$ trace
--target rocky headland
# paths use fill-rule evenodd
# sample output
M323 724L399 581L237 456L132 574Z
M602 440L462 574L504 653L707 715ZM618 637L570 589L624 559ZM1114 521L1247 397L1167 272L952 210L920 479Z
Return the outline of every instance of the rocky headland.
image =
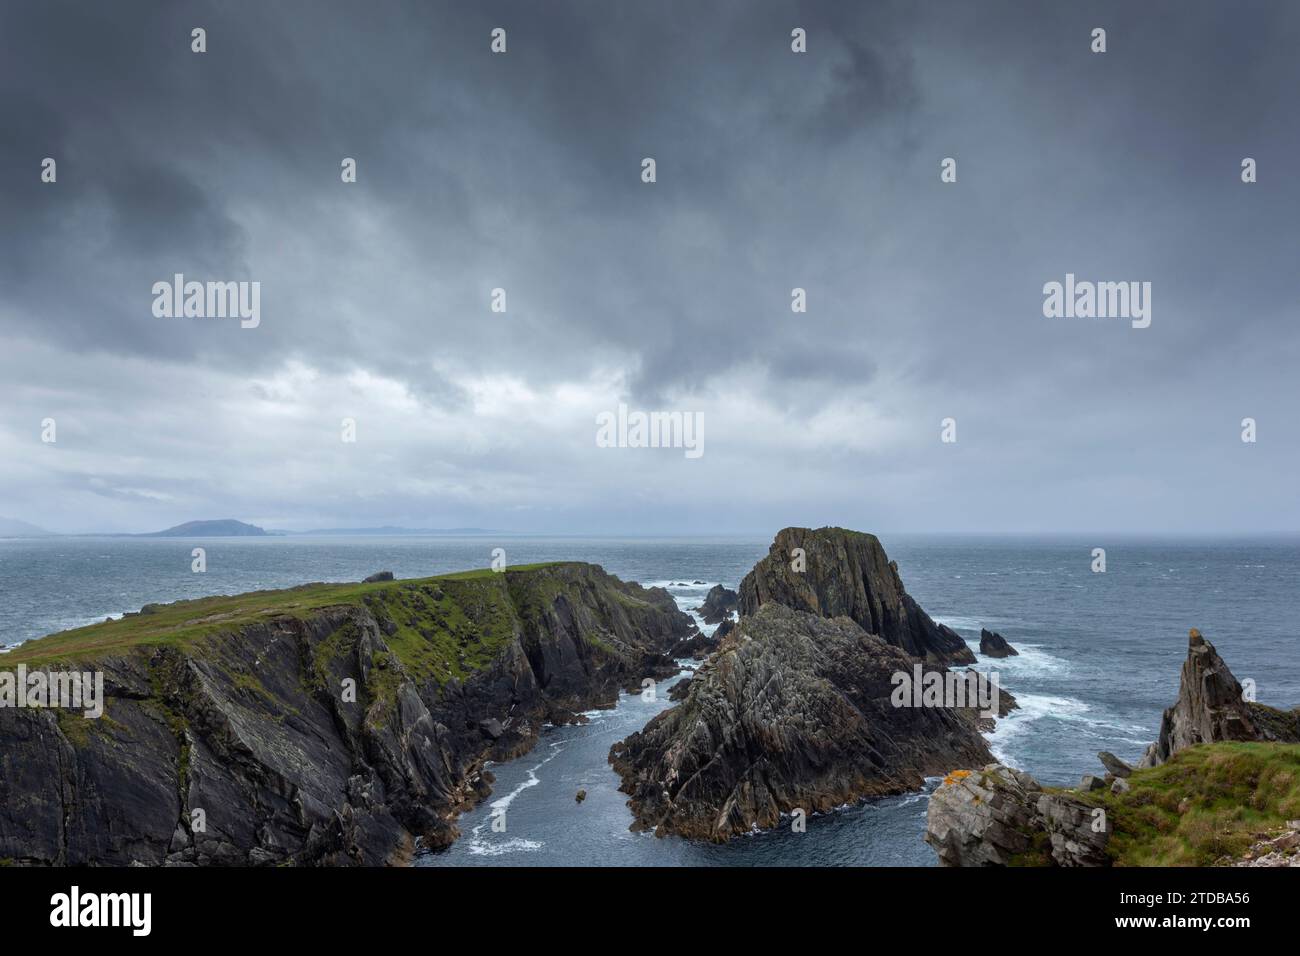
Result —
M630 799L635 828L720 842L755 829L774 827L785 813L826 811L858 799L921 789L925 778L971 761L981 764L992 759L979 729L992 719L974 706L899 706L897 675L923 670L943 676L950 673L941 661L974 660L957 634L935 623L904 591L896 569L873 536L833 529L791 529L779 533L769 554L740 584L741 618L691 680L683 701L611 749L610 758ZM996 708L998 714L1015 705L1006 694Z
M107 705L99 720L61 709L0 708L0 736L5 742L0 787L0 860L22 864L376 864L405 862L417 846L442 847L457 836L456 816L489 794L492 778L482 765L523 754L534 745L544 724L575 721L580 710L614 704L620 689L677 672L668 651L696 630L666 592L620 581L594 565L562 563L415 580L326 585L150 606L136 615L26 643L0 660L0 670L103 672Z

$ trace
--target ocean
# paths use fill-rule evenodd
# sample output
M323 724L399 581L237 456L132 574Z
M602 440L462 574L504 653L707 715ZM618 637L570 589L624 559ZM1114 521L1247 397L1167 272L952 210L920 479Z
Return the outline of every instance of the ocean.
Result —
M989 736L993 753L1050 785L1074 784L1083 773L1099 772L1098 749L1135 761L1157 733L1162 710L1174 701L1191 626L1212 640L1239 680L1254 679L1259 701L1283 707L1300 705L1300 647L1293 618L1300 579L1300 540L1113 540L884 535L881 540L914 598L935 618L955 628L976 650L981 626L998 631L1020 651L1020 657L980 661L1022 705ZM684 609L692 609L715 582L734 588L771 543L767 538L617 538L484 535L472 537L302 537L162 539L74 537L0 540L0 646L114 616L147 603L324 581L352 581L379 570L414 577L489 565L493 548L504 548L510 564L565 559L595 562L623 579L668 587ZM491 768L497 779L492 797L460 820L463 836L448 850L418 857L419 866L478 865L935 865L933 852L922 842L927 793L870 801L810 819L805 834L784 828L715 846L630 832L631 816L606 757L610 746L671 705L663 683L654 702L625 694L614 710L592 711L589 724L548 730L532 753ZM191 572L192 548L206 548L207 572ZM1092 548L1106 547L1106 573L1092 573ZM493 830L491 814L504 808L505 832Z

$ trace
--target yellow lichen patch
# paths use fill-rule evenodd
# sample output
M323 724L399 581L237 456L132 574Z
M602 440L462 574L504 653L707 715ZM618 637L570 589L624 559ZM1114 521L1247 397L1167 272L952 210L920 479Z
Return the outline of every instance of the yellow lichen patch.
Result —
M943 783L946 785L951 785L971 775L971 771L967 770L956 770L951 772L944 778Z

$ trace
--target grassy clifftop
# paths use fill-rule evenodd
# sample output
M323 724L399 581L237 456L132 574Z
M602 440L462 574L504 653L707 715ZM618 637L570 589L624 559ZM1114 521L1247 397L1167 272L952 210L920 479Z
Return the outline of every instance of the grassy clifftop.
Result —
M31 640L0 658L0 671L25 663L30 667L85 662L159 644L198 648L207 637L282 618L306 619L326 607L364 606L389 627L388 644L414 677L457 678L490 662L500 644L513 636L516 606L545 600L558 585L556 576L537 571L567 567L558 563L517 566L500 573L485 569L426 578L372 583L311 584L284 590L261 591L152 605L124 617Z
M1105 808L1113 829L1108 851L1115 866L1209 866L1228 858L1238 860L1255 841L1286 828L1286 822L1300 818L1300 745L1247 742L1224 742L1193 746L1176 754L1166 764L1132 773L1129 791L1121 794L1099 791L1079 795L1086 801Z

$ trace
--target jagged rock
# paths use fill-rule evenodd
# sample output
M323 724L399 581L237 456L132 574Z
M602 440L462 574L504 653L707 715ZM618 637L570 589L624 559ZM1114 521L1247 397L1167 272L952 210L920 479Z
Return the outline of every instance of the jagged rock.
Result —
M575 801L580 804L586 799L587 793L586 789L579 789L575 796Z
M692 682L692 678L684 678L672 686L669 691L669 699L673 701L680 701L687 697Z
M86 634L84 657L60 657L60 668L104 673L105 713L98 721L51 709L0 707L0 860L49 865L203 864L207 865L404 863L417 837L431 848L445 847L457 836L455 817L491 792L484 761L508 759L531 750L548 717L613 704L625 683L677 673L666 651L694 627L689 616L592 565L571 563L489 575L395 582L337 603L286 612L276 598L252 621L165 643L98 641ZM225 597L158 607L149 627L193 628L209 622ZM391 643L380 622L387 609L413 629L441 639L426 650ZM481 657L472 667L436 655L445 644L473 647ZM0 659L0 672L40 657L37 640ZM138 618L93 626L107 631L140 627ZM204 810L205 828L192 828L193 809ZM355 681L355 699L340 693L345 681Z
M1126 777L1117 777L1112 783L1110 787L1111 793L1116 795L1128 792L1132 788Z
M714 632L713 637L716 642L720 642L724 638L731 632L734 627L736 622L729 617L722 621Z
M1098 757L1105 769L1116 777L1125 778L1131 775L1133 768L1128 764L1110 752L1104 751L1098 752Z
M719 624L738 608L739 594L719 584L711 588L698 610L706 624Z
M676 643L670 651L670 656L676 659L687 658L702 660L715 650L719 643L716 635L710 636L697 632L686 639Z
M781 815L797 808L820 813L863 797L919 790L925 778L957 765L990 759L972 710L937 707L895 707L891 700L896 672L911 673L915 660L844 616L830 619L766 602L742 620L692 681L685 702L657 716L640 732L613 746L610 756L635 815L634 828L715 841L778 824Z
M1091 775L1084 775L1081 779L1079 789L1086 792L1105 789L1107 785L1107 781L1102 778Z
M1003 658L1011 656L1018 656L1018 652L998 633L981 628L980 655L996 658Z
M386 582L395 580L393 572L389 571L379 571L363 579L362 583L373 583Z
M905 591L895 564L889 560L875 535L834 528L787 528L778 533L767 555L740 583L739 608L742 617L753 615L765 604L774 603L829 618L845 615L858 623L863 629L914 656L940 663L975 664L976 658L956 631L933 621Z
M927 814L926 842L935 849L942 866L1006 866L1019 863L1070 866L1103 866L1109 834L1105 829L1094 833L1092 806L1069 794L1045 794L1033 776L1000 764L990 764L977 771L958 770L949 774L931 797Z
M1222 741L1268 741L1300 743L1300 709L1288 712L1243 699L1242 687L1208 640L1195 628L1189 632L1189 654L1182 667L1178 700L1163 715L1158 739L1146 752L1138 767L1155 766L1168 760L1172 754L1195 744Z

